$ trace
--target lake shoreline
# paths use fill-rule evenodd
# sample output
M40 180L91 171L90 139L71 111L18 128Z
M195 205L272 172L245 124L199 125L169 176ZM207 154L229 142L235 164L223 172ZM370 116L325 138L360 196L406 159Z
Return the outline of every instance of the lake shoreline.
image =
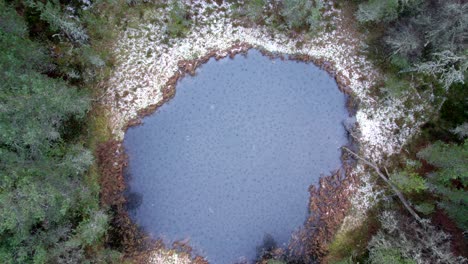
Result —
M351 205L349 197L353 195L359 182L359 178L352 170L354 160L342 151L341 160L341 167L335 172L330 175L321 177L318 186L311 184L309 188L310 193L308 210L319 213L309 214L300 230L296 235L297 240L292 241L287 249L298 254L313 254L319 256L324 256L324 247L333 237L339 227ZM126 233L130 234L137 241L128 247L131 248L137 245L138 251L148 247L152 250L179 248L183 248L182 253L190 255L192 250L189 244L177 241L171 246L163 244L161 240L148 238L145 233L141 233L130 218L126 209L128 200L126 193L128 180L125 175L125 171L128 161L122 141L114 141L105 148L99 148L100 156L101 174L105 176L101 183L102 188L101 201L108 205L116 205L114 201L119 201L117 205L119 222L128 224ZM138 112L138 117L129 121L125 129L142 124L142 118L152 114L157 114L158 108L171 100L176 94L176 86L178 81L187 75L194 76L198 67L202 66L211 59L220 60L228 57L232 59L236 56L245 54L251 49L256 49L245 43L239 43L226 50L220 51L213 51L199 59L179 61L179 71L171 78L163 89L163 100ZM312 63L329 74L336 82L338 88L345 96L346 107L349 117L356 113L356 103L343 76L337 74L331 63L321 60L317 60L309 56L285 56L268 52L264 50L259 50L261 54L271 59L291 60L299 62ZM102 167L107 159L119 162L108 164L115 169ZM347 147L353 146L355 143L352 137L348 135L348 142ZM308 241L307 249L298 245L298 241ZM195 256L200 262L203 258L199 256Z
M201 21L184 38L165 41L164 36L165 22L150 22L166 18L169 8L164 8L144 13L143 19L132 21L139 26L123 29L116 47L117 63L113 76L104 85L108 88L102 103L108 111L107 115L114 139L108 143L114 151L107 154L111 157L116 156L117 161L125 160L122 145L123 134L128 127L140 124L142 117L152 113L174 96L177 80L187 74L193 73L198 66L213 57L218 59L244 52L251 48L255 48L270 56L290 56L302 61L311 62L324 69L336 79L338 86L348 96L347 107L352 117L347 129L356 145L359 145L363 156L378 163L383 162L385 158L399 152L408 139L417 132L424 120L411 117L422 110L425 106L417 106L413 109L404 108L403 99L394 99L381 103L372 91L381 81L378 72L362 53L361 49L364 44L362 34L352 30L353 19L332 7L330 12L336 13L331 22L335 28L332 32L320 32L314 39L301 34L292 37L263 26L249 28L237 26L230 10L230 4L206 3L202 1L192 1L190 5L196 14L195 21ZM379 201L381 192L376 190L369 173L362 164L358 164L347 171L350 181L342 191L346 201L340 201L343 205L343 210L336 212L341 220L333 223L333 233L339 232L343 233L360 225L366 217L366 211ZM119 188L110 192L121 192L119 200L124 199L123 162L102 165L107 171L115 170L110 182L117 181ZM331 187L336 180L331 176L323 181L325 187L329 181ZM312 192L318 197L326 190L320 187ZM333 208L326 207L323 214L333 214ZM101 189L113 189L112 185ZM408 123L401 125L402 118ZM213 8L217 12L207 12ZM124 208L124 200L119 206ZM155 258L161 253L151 255ZM348 211L342 218L343 211ZM104 147L103 154L107 151Z

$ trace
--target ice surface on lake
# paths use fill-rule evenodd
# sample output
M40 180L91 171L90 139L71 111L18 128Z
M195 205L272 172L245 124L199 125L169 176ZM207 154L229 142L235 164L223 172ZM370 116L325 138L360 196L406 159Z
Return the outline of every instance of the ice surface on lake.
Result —
M244 257L252 261L256 256L256 247L260 245L265 234L270 234L279 245L286 245L292 232L305 221L309 196L308 185L317 183L321 174L326 174L340 167L340 148L347 140L342 124L347 115L344 95L340 93L334 80L324 71L311 64L277 59L271 60L253 49L245 56L237 55L234 59L212 60L198 69L196 76L183 78L178 84L175 97L150 116L143 119L145 125L129 128L124 142L129 159L129 191L142 198L141 204L130 212L133 219L155 238L162 238L168 242L190 238L190 244L198 254L205 256L211 263L218 264L232 263Z

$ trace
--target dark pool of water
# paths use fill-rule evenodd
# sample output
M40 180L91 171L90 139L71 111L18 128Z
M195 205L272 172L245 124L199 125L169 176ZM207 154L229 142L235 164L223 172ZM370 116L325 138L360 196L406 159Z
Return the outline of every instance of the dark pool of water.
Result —
M168 242L188 238L196 253L206 256L209 261L216 264L233 263L243 256L247 259L255 259L257 246L261 244L265 234L271 235L278 245L286 245L293 231L301 225L306 218L308 199L308 185L317 183L321 174L326 174L340 166L340 147L346 143L346 135L341 123L347 117L344 94L340 93L334 80L324 71L311 64L276 59L272 60L253 50L245 56L238 55L234 59L212 60L198 69L196 77L185 77L178 83L176 97L161 107L156 113L143 119L145 125L129 128L124 143L129 159L129 191L142 198L138 207L130 210L132 218L155 238L159 237Z

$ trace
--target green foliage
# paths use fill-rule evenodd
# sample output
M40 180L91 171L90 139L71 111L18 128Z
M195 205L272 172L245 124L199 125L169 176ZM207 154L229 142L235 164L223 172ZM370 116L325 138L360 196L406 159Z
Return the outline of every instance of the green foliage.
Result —
M468 118L468 99L468 90L465 85L458 83L453 85L446 94L444 89L440 89L435 92L444 93L444 100L438 114L436 114L432 120L423 127L423 133L424 141L435 141L442 138L445 141L450 141L460 143L464 140L464 124Z
M323 2L320 0L316 0L316 6L310 9L310 13L307 18L307 20L306 22L309 27L309 30L312 31L318 29L320 25L322 17L322 13L321 9L323 8Z
M426 180L419 175L416 171L421 167L421 162L414 160L406 160L406 164L405 168L401 171L397 171L393 173L389 177L391 182L395 184L398 188L400 190L404 193L408 194L413 193L420 193L427 189Z
M405 162L405 167L407 171L409 171L413 172L421 168L422 167L422 163L419 161L418 160L406 159Z
M312 2L307 0L286 0L283 4L282 14L289 28L299 28L305 25L308 13L308 9L312 8Z
M169 20L166 30L169 35L173 37L181 37L189 30L191 23L188 17L188 11L186 6L182 3L178 1L172 1L170 5Z
M322 9L324 5L322 0L284 0L281 15L282 15L287 25L291 29L309 28L309 30L313 30L319 26L322 15L321 9Z
M407 69L411 67L411 65L408 59L404 56L399 55L395 54L390 57L391 61L390 61L392 65L398 68L399 69Z
M3 19L0 19L0 30L3 32L11 34L17 36L21 36L23 37L27 35L27 26L24 20L14 12L11 12L11 9L7 7L6 3L4 1L0 1L0 17Z
M398 16L398 0L371 0L367 2L360 4L358 10L356 14L356 18L361 22L378 22L382 21L387 22L395 20Z
M46 70L54 76L60 76L68 79L70 83L79 84L84 82L89 83L95 80L108 63L107 60L108 55L101 52L106 49L104 38L108 36L110 41L113 32L112 27L107 24L115 22L116 18L110 19L96 8L101 7L105 5L106 0L94 2L92 6L82 9L83 2L69 2L65 5L56 0L52 1L38 1L28 0L26 1L18 1L17 5L22 11L28 24L24 23L24 31L31 36L49 44L49 50L50 54L53 58L53 67ZM87 25L91 29L89 33L85 30L84 25ZM93 46L91 47L89 36L93 37ZM108 8L113 11L118 8ZM29 28L32 32L27 32Z
M384 211L380 216L381 228L372 238L368 245L369 253L369 263L384 263L463 263L467 260L462 257L456 257L452 254L449 241L450 236L437 229L429 224L425 224L423 227L413 219L405 218L396 214L395 212Z
M327 259L329 263L341 264L361 263L362 258L366 253L366 248L370 233L379 225L378 221L374 215L375 211L375 207L368 212L367 216L359 226L346 232L338 232L329 245Z
M466 122L458 126L451 130L454 134L459 135L457 136L461 139L465 139L464 138L468 137L468 122Z
M419 174L405 171L401 171L403 172L398 172L390 175L390 179L398 188L400 190L404 193L413 193L411 192L419 193L427 189L426 182Z
M385 61L389 57L393 65L400 69L402 73L412 72L436 77L447 92L454 83L464 83L468 66L468 61L466 51L466 41L468 29L468 3L454 0L437 0L431 1L409 0L405 1L397 0L370 0L360 4L356 16L359 21L368 25L369 30L377 32L375 24L381 22L382 36L376 42L380 49L381 56L385 56Z
M108 215L101 211L96 211L89 217L91 218L86 219L80 223L76 230L77 234L78 239L81 244L90 246L98 242L103 236L107 232L108 226Z
M396 55L400 56L404 58L412 58L420 56L424 45L423 41L417 32L412 25L407 25L403 24L397 28L391 28L385 38L385 43L389 46L392 51L394 56Z
M468 67L468 58L466 54L462 54L458 55L449 50L446 50L441 52L437 52L432 55L432 60L416 64L412 71L414 71L425 74L435 76L435 77L439 76L439 80L443 85L444 89L447 90L455 83L464 83L465 78Z
M246 16L252 21L257 22L261 20L266 3L267 4L266 0L251 0L247 2L246 12Z
M85 92L69 85L65 80L49 78L45 73L51 73L55 68L54 63L48 55L44 46L29 39L26 23L13 9L0 0L0 89L0 258L3 263L84 263L89 257L84 251L100 240L107 230L107 215L100 211L96 192L83 182L83 177L94 160L92 154L78 142L64 140L63 134L67 129L66 124L71 120L82 120L89 109L90 101ZM56 12L61 12L47 4L34 3L36 7L44 8L44 20L48 17L51 8ZM69 30L68 33L76 41L80 39ZM67 29L61 24L61 30Z
M80 80L89 83L95 80L97 76L98 72L106 66L106 61L101 58L101 55L88 45L81 45L78 49L77 47L69 46L69 43L62 44L65 53L60 57L56 61L58 65L59 70L68 78L74 81L78 81Z
M384 248L374 247L370 252L369 259L369 263L374 264L379 264L383 263L388 264L415 264L417 263L413 260L408 259L403 257L400 251L396 249L390 248Z
M465 99L468 98L468 89L466 89L466 86L458 83L453 85L446 95L446 99L443 104L440 110L440 115L438 119L434 121L436 126L440 128L440 130L444 130L448 131L460 126L468 120L468 100ZM449 138L451 137L445 136L442 138ZM456 138L459 139L459 136Z
M431 177L436 181L446 186L450 184L452 180L460 180L464 184L468 184L468 139L463 144L459 145L453 144L447 144L439 141L422 150L418 153L418 157L422 158L431 164L439 168L437 172Z
M389 76L385 81L385 85L381 89L381 91L393 97L398 97L402 95L405 91L409 90L409 88L412 84L405 80L396 76Z
M420 212L425 215L429 215L435 211L435 206L433 204L429 203L420 203L415 206L415 209L419 212Z
M60 32L66 35L70 40L75 41L79 43L84 43L88 41L88 36L82 26L71 18L70 19L71 15L67 16L61 8L61 6L58 0L54 0L46 1L45 4L41 1L33 0L25 0L24 4L40 12L40 19L50 24L51 29L55 31L60 30ZM78 19L76 16L74 19Z
M445 50L449 50L457 54L461 52L465 52L466 46L466 39L468 35L468 5L465 1L443 0L437 1L436 9L427 9L422 11L422 14L428 17L418 17L414 20L414 24L419 23L422 27L426 27L425 34L426 39L436 51L441 52Z
M417 155L438 168L438 170L430 175L430 182L433 189L443 200L438 204L455 220L459 227L465 230L468 229L468 220L466 216L468 213L468 196L465 190L468 185L468 139L462 144L447 144L439 141L419 152Z
M426 60L416 63L411 70L425 74L437 76L447 91L453 83L464 83L466 72L468 65L465 42L468 30L468 3L464 3L456 1L437 1L436 9L428 5L416 16L408 20L407 27L413 29L412 38L404 38L405 33L393 34L397 42L402 43L407 40L409 44L402 44L409 47L405 50L392 49L397 53L401 55L405 53L411 52L411 48L419 51L420 43L424 43L429 55Z

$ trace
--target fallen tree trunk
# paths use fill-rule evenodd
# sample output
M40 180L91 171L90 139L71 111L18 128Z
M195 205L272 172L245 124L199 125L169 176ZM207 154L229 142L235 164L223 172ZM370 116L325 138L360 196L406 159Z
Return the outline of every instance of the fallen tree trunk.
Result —
M424 225L423 219L419 217L419 216L411 207L409 203L397 187L385 176L376 164L371 162L352 151L349 148L345 147L341 147L349 153L363 162L367 165L374 169L375 171L382 180L389 185L395 194L396 194L407 210L420 224Z

